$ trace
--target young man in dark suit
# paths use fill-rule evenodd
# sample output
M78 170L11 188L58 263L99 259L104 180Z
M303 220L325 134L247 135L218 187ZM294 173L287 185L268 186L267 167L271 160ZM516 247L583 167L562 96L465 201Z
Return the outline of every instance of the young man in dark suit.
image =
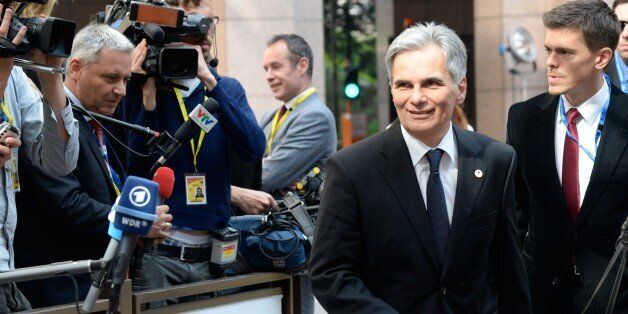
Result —
M628 155L625 150L628 143L628 98L602 74L611 59L620 34L620 24L612 10L602 1L575 1L564 4L544 13L543 20L546 30L545 44L547 55L548 92L511 107L508 120L508 143L515 148L518 158L518 170L516 179L517 209L521 216L519 223L521 234L525 238L524 255L529 280L533 310L537 313L581 313L593 292L613 254L622 224L628 214L628 175ZM610 286L606 285L589 311L593 313L603 312L610 295ZM620 313L627 311L625 300L627 296L622 290L618 304Z
M458 36L446 26L429 23L408 28L392 42L388 50L386 60L393 100L399 119L386 130L337 153L328 160L326 180L322 198L310 267L310 276L315 295L326 310L334 313L530 313L529 293L514 222L514 174L516 167L515 153L511 147L479 134L452 127L451 120L454 106L463 102L466 95L466 48Z

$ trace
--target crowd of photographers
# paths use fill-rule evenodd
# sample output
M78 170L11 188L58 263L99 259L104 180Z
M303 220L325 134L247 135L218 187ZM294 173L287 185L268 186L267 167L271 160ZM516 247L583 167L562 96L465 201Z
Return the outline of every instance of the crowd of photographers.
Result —
M334 153L336 148L336 128L334 117L312 85L313 54L307 42L298 35L277 35L269 39L260 68L279 105L257 123L242 86L237 80L217 74L214 41L218 18L213 14L210 0L174 0L133 4L129 1L116 1L108 14L69 37L60 27L73 26L65 21L38 16L34 21L13 16L24 12L24 4L5 0L0 2L0 12L4 12L0 28L0 90L4 90L0 130L0 188L4 195L0 200L0 271L71 260L100 259L107 248L111 210L129 175L151 178L154 171L151 167L160 156L154 150L155 139L97 117L110 117L176 137L194 109L212 99L219 105L210 109L212 124L209 132L196 132L168 157L167 165L175 172L173 194L156 211L158 217L147 236L138 243L130 274L134 290L158 288L216 278L211 268L210 257L216 234L227 227L230 217L235 214L260 214L279 209L278 199L295 187L300 177ZM58 277L36 281L0 285L0 312L12 312L73 302L77 288L79 301L84 299L93 279L86 274L72 278ZM313 312L313 299L308 282L304 276L302 299L304 312ZM166 16L173 12L173 25L143 22L154 14ZM147 306L156 307L179 301L168 300ZM34 71L28 76L16 63ZM27 54L30 61L16 59Z

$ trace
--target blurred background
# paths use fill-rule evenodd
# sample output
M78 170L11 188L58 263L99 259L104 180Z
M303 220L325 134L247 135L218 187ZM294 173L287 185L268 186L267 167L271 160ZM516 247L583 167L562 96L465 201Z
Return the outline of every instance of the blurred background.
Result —
M433 21L446 24L456 30L467 46L469 55L468 72L469 91L464 109L470 124L478 131L501 140L505 139L505 124L508 107L513 103L529 98L546 90L543 40L545 36L540 14L567 0L294 0L212 0L214 14L220 17L217 35L218 56L220 61L218 72L238 79L244 86L250 103L258 118L266 111L278 105L265 82L261 64L266 42L274 33L296 33L304 37L312 46L314 54L314 85L326 98L327 104L336 116L340 143L348 144L384 129L396 117L390 99L384 56L390 41L406 27L418 22ZM53 15L77 21L79 28L87 24L113 0L59 0L48 3Z

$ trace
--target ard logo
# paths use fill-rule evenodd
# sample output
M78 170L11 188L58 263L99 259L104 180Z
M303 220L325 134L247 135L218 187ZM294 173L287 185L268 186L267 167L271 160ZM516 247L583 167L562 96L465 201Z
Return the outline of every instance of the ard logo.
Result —
M151 197L150 193L146 187L142 186L137 186L133 188L132 188L129 194L129 198L131 203L135 206L140 207L146 206L150 201Z

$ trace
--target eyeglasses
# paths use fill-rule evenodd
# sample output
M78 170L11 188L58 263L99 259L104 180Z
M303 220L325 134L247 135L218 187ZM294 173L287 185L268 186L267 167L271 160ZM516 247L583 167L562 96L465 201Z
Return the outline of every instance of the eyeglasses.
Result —
M628 26L628 21L625 21L619 20L621 27L622 32L625 28L627 24Z

